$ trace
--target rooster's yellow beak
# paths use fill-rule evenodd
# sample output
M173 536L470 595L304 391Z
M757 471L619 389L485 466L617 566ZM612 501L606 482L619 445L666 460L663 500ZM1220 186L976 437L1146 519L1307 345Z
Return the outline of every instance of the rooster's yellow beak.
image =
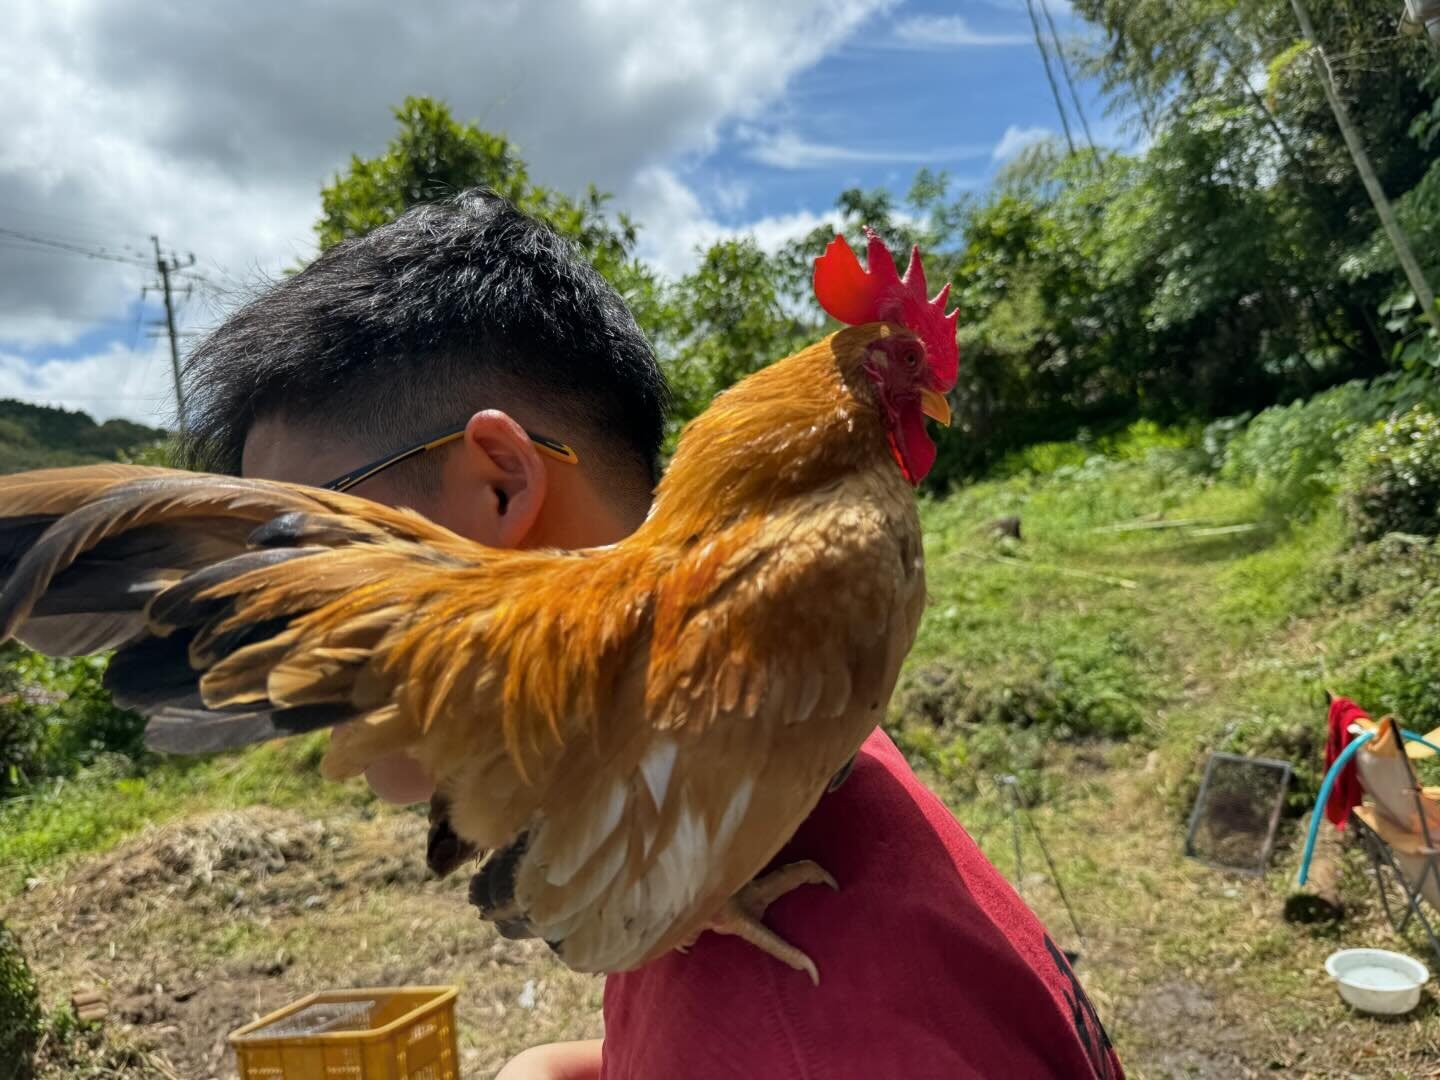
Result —
M935 391L927 389L921 389L921 405L923 414L937 421L943 426L949 427L951 421L951 411L947 398L943 395Z

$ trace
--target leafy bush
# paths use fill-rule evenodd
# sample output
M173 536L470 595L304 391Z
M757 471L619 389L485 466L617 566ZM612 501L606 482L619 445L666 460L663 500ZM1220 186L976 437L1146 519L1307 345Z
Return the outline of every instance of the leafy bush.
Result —
M127 449L118 450L115 455L116 460L126 464L175 468L182 467L181 462L183 455L181 446L175 438L165 438L146 442Z
M1307 518L1333 494L1343 479L1347 447L1367 426L1433 399L1434 392L1429 378L1399 375L1342 384L1305 400L1263 410L1234 436L1214 425L1207 431L1206 442L1213 446L1224 443L1224 462L1221 472L1226 479L1254 484L1267 511L1281 518Z
M0 773L0 797L13 794L45 778L68 776L103 755L118 753L134 759L143 755L143 717L115 706L101 684L106 661L102 656L52 660L10 642L0 647L0 760L6 765Z
M1219 472L1224 468L1232 444L1243 435L1252 418L1251 414L1244 413L1237 416L1227 417L1211 422L1203 430L1201 440L1201 449L1211 472Z
M1142 419L1120 429L1097 437L1085 431L1080 432L1076 440L1035 443L1006 454L996 472L1001 477L1029 474L1038 477L1068 475L1067 470L1100 467L1100 462L1120 462L1168 465L1175 459L1183 459L1186 465L1199 465L1199 430L1187 427L1164 427L1152 421Z
M1136 664L1136 648L1125 636L1112 634L1079 644L1061 646L1045 658L1022 659L1009 669L1003 682L973 685L954 664L934 663L911 668L901 677L885 727L913 765L927 769L957 795L972 796L983 779L1002 773L1017 775L1026 801L1039 802L1048 796L1043 768L1056 740L1123 737L1139 731L1153 691Z
M1045 801L1056 783L1063 783L1063 777L1048 784L1044 771L1047 747L1045 736L1037 729L1021 729L990 723L958 727L952 725L934 726L893 711L885 729L913 767L929 774L947 794L953 797L972 798L997 776L1007 774L1019 778L1021 794L1029 805Z
M1345 445L1375 414L1378 402L1365 383L1357 381L1341 385L1307 400L1263 410L1251 420L1243 432L1229 442L1222 473L1227 479L1254 483L1267 510L1279 517L1306 517L1334 490Z
M34 1075L34 1056L39 1040L42 1022L37 985L14 935L0 922L0 1061L13 1071L4 1074L17 1080L27 1080Z
M1019 657L1002 684L971 686L962 675L945 665L930 665L908 672L897 689L892 711L900 717L937 727L992 723L1015 728L1036 728L1051 739L1121 737L1139 731L1150 692L1148 684L1136 668L1133 645L1116 634L1086 642L1059 646L1052 655L1025 662Z
M997 470L999 476L1015 476L1028 474L1040 477L1052 475L1062 468L1083 466L1093 454L1092 450L1075 441L1037 443L1012 452L1003 459Z
M1424 733L1440 724L1440 700L1435 693L1435 687L1440 684L1440 646L1427 636L1419 636L1400 649L1377 657L1363 668L1357 677L1347 681L1347 694L1375 716L1393 715L1407 727Z
M1393 532L1431 536L1440 534L1440 417L1421 405L1400 416L1376 425L1357 436L1345 459L1345 482L1341 503L1352 533L1358 541L1369 542Z

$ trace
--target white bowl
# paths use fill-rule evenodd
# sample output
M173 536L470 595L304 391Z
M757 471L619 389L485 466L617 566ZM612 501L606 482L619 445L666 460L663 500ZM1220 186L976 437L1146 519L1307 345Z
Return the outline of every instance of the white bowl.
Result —
M1406 955L1379 949L1350 949L1335 952L1326 961L1326 972L1336 979L1341 997L1356 1008L1369 1013L1392 1015L1408 1013L1418 1004L1421 986L1429 979L1429 972L1422 963Z

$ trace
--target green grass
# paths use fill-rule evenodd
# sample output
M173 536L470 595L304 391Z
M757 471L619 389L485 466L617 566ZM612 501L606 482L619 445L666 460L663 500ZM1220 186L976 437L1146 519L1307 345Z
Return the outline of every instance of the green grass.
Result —
M1339 936L1290 926L1277 913L1293 872L1295 820L1313 797L1321 764L1327 686L1423 729L1440 722L1440 635L1440 551L1411 540L1350 547L1332 502L1322 498L1292 516L1276 516L1274 493L1253 479L1216 473L1193 433L1145 428L1084 446L1036 448L1008 462L1007 475L922 505L931 601L887 725L928 781L940 791L997 866L1015 876L1010 824L993 776L1017 773L1086 930L1084 975L1135 1077L1180 1075L1208 1060L1326 1075L1344 1066L1349 1042L1379 1038L1339 1008L1317 970L1337 941L1394 946L1357 871L1346 886L1355 915ZM152 821L259 803L300 808L308 815L370 809L363 785L323 785L315 771L322 735L188 766L170 763L137 777L96 774L0 809L0 890L107 847ZM1284 758L1296 769L1281 846L1264 881L1233 879L1180 858L1184 824L1207 755L1217 749ZM192 927L198 952L220 958L300 947L299 930L239 925L223 931ZM1432 1048L1433 1003L1414 1023L1387 1026L1371 1075L1403 1075ZM1047 873L1032 835L1024 836L1024 895L1061 939L1073 937ZM996 539L987 523L1019 514L1023 540Z
M1327 686L1423 731L1440 721L1440 586L1440 553L1429 544L1392 541L1352 548L1332 498L1316 497L1292 514L1277 514L1274 486L1212 474L1182 441L1136 453L1078 454L1040 447L1009 475L924 507L931 605L890 723L899 740L998 866L1013 877L1016 869L1004 803L990 774L1018 771L1069 893L1089 934L1086 974L1134 1076L1204 1075L1203 1067L1223 1068L1229 1053L1252 1068L1327 1075L1350 1064L1355 1044L1379 1042L1365 1075L1412 1075L1433 1048L1434 1002L1380 1037L1339 1008L1318 970L1327 952L1342 945L1397 946L1374 905L1373 888L1355 867L1346 882L1351 918L1338 933L1290 926L1278 914L1294 871L1296 818L1312 803L1322 767ZM1214 749L1281 758L1296 767L1280 844L1266 880L1252 883L1224 876L1180 858L1184 826L1206 757ZM1053 931L1074 942L1063 905L1044 873L1025 893ZM995 540L984 525L1010 513L1021 516L1023 541ZM1045 866L1029 834L1021 838L1026 878ZM1194 522L1184 529L1131 529L1144 519ZM997 699L1022 705L1006 714Z
M81 855L106 849L149 824L159 824L198 812L263 805L321 810L334 806L369 805L373 799L361 783L325 784L316 771L326 736L316 735L271 744L251 751L195 762L164 762L140 776L117 776L103 765L73 780L46 787L27 797L0 803L0 894L16 890L30 876Z

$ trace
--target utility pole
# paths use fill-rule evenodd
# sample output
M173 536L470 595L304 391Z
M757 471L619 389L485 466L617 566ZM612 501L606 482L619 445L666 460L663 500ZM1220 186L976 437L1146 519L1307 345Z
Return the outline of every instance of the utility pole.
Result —
M160 276L160 290L163 296L174 383L178 424L181 431L185 429L185 408L181 375L177 329L175 324L171 274L194 264L195 258L192 253L183 264L173 253L167 258L162 253L158 236L151 235L155 252L156 268Z
M1304 0L1290 0L1303 34L1310 44L1312 61L1352 159L1411 287L1432 327L1440 332L1440 313L1437 313L1435 296L1382 188L1365 149L1337 89L1329 60L1319 42Z

